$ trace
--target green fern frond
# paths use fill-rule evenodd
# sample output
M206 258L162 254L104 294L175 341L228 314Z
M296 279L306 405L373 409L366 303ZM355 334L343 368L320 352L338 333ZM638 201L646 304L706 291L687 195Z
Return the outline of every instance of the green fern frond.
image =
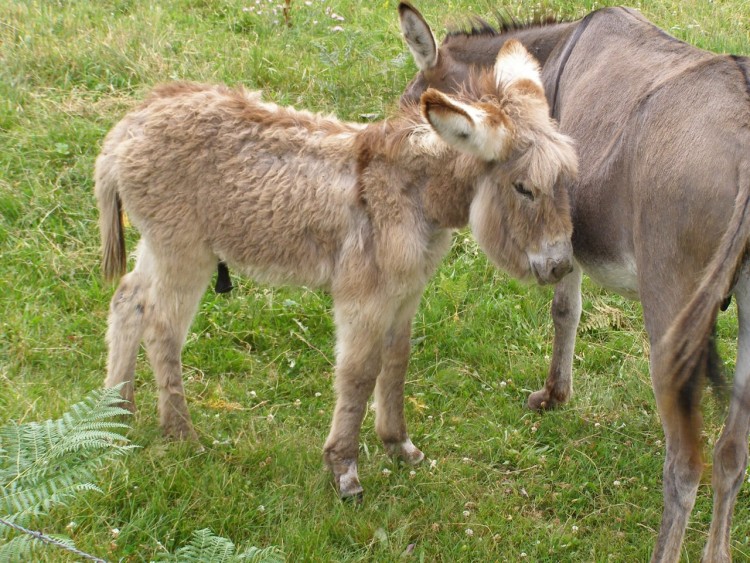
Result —
M186 563L210 561L216 563L233 563L242 562L265 563L283 563L284 558L280 551L275 547L262 548L250 547L237 554L235 545L229 539L215 535L210 529L201 529L193 533L187 545L180 548L172 554L163 556L159 561L177 561Z
M131 450L132 446L121 432L129 427L118 419L130 412L119 407L121 399L118 388L96 390L74 406L59 419L40 423L34 422L19 424L11 422L0 428L0 516L21 525L34 516L45 514L51 507L63 504L84 491L99 490L93 483L95 473L104 463ZM10 530L0 525L0 538L9 538Z
M37 554L41 555L45 547L29 535L19 535L0 545L0 561L5 562L23 562L33 560ZM72 540L66 536L54 535L54 539L60 544L73 548L74 544Z

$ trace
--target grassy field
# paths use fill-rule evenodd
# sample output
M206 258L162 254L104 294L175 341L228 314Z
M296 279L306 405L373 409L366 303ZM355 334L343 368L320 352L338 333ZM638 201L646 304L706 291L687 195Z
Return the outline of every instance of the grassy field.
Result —
M328 296L307 290L273 289L235 278L236 289L229 297L206 293L183 356L187 394L204 451L162 440L156 426L155 385L147 362L140 360L137 375L138 411L129 437L141 448L101 472L102 495L89 494L39 523L48 532L67 530L80 548L111 560L145 561L184 543L194 529L209 528L239 544L280 547L290 561L394 561L405 552L424 561L646 561L660 520L663 437L648 377L648 347L639 307L584 282L584 313L576 350L574 399L567 407L541 415L525 409L527 393L542 386L551 352L550 288L525 287L491 268L467 232L460 232L451 253L426 292L415 322L413 352L407 384L407 414L412 438L429 459L415 469L393 465L375 436L370 412L363 428L360 473L366 493L363 506L339 502L320 458L332 411L333 327ZM399 34L395 1L293 0L290 28L271 0L101 0L13 0L0 4L0 422L38 420L57 416L104 380L106 315L112 290L100 280L97 220L92 178L93 163L106 131L156 83L174 79L217 81L263 89L267 98L360 121L388 116L415 69ZM645 15L676 36L706 49L750 55L750 2L654 0L635 3ZM492 15L498 6L521 18L541 8L539 3L452 0L417 4L438 32L462 14ZM691 520L684 549L685 561L698 561L708 528L711 504L708 474ZM750 485L740 491L733 532L735 558L750 559ZM735 306L719 318L720 347L731 371L736 351ZM542 4L564 17L576 17L610 2L558 1ZM722 420L707 400L706 435L711 444ZM50 560L64 560L61 553L50 552ZM129 249L138 237L130 230Z

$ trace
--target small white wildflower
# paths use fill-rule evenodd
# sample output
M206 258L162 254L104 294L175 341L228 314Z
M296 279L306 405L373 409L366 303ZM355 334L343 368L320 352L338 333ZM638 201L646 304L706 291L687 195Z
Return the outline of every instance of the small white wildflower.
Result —
M71 521L66 527L67 530L73 530L77 527L77 523L75 521Z
M507 382L505 381L501 381L500 384L499 384L501 388L503 388L507 386Z
M573 524L572 528L571 528L574 533L578 531L578 526L574 525Z
M594 424L595 429L596 428L599 428L601 426L600 423L599 424L598 422Z
M253 390L250 391L250 395L252 398L256 398L257 397L257 393Z
M382 470L382 474L385 476L389 476L391 474L391 470L385 468Z
M526 558L527 556L528 555L524 552L521 552L520 555L521 558Z
M305 5L309 7L310 6L312 6L312 1L308 0L304 2Z
M321 397L323 393L317 392L313 395L317 398Z
M119 537L120 531L118 528L112 528L110 531L113 538L115 538Z
M432 469L436 468L437 464L437 460L433 459L434 460L430 460L430 463L429 468Z
M468 510L464 510L463 512L463 516L467 518L471 515L471 512Z
M258 511L262 513L265 512L266 509L264 505L260 505L259 507L258 505Z
M614 486L620 486L621 484L621 482L619 480L615 480L613 483Z
M268 422L272 422L274 419L274 415L269 413L266 418Z
M662 445L662 441L660 440L656 440L655 443L656 446L660 447Z
M300 399L296 399L294 402L294 406L298 407L301 406L301 401Z
M465 534L470 537L474 535L474 531L472 529L468 528L465 530Z
M462 460L465 463L470 463L472 461L471 459L467 457L463 457Z
M332 33L333 32L339 32L344 31L344 28L340 26L335 26L331 28Z
M415 470L411 470L409 473L410 478L412 478L416 476L416 472Z

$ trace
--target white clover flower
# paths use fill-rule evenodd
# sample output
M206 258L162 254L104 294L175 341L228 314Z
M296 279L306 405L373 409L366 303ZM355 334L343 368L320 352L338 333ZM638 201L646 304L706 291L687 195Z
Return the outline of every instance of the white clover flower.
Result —
M470 528L468 528L465 530L465 534L470 537L471 537L474 535L474 531Z

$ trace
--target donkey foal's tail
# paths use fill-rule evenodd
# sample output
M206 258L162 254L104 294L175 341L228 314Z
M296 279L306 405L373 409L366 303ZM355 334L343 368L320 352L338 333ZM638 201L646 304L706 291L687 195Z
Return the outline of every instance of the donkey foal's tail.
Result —
M125 274L127 258L125 244L122 208L121 202L118 192L118 183L114 159L112 155L101 154L97 159L95 173L95 191L100 215L99 222L102 247L102 267L103 275L106 281L115 281Z

